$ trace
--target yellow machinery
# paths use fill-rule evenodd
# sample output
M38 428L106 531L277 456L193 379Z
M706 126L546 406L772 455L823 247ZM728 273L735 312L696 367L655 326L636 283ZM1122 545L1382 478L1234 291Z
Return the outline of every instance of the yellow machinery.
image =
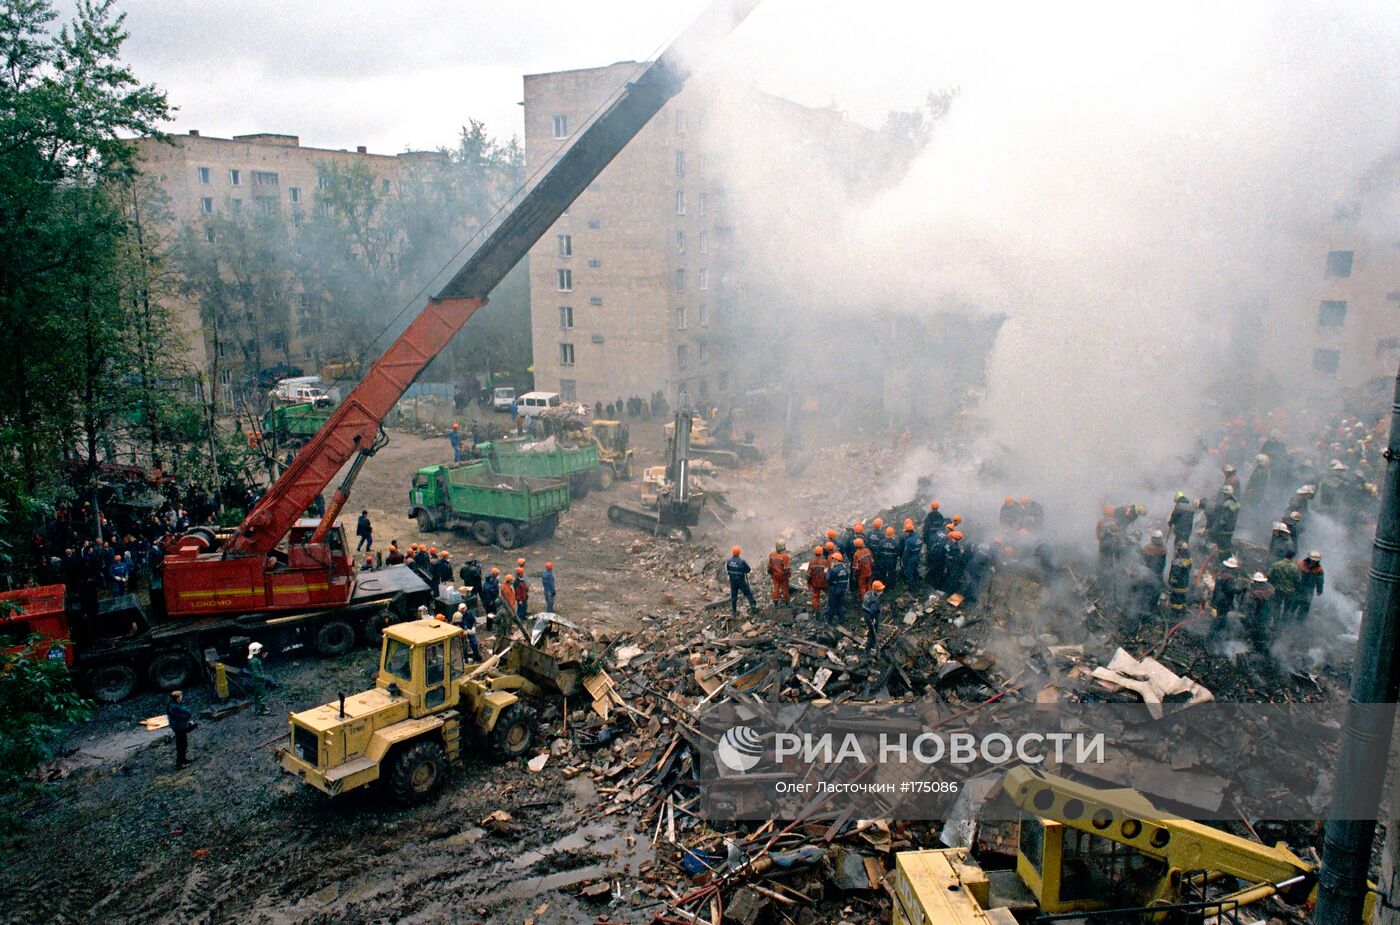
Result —
M1020 823L1015 877L1010 880L983 872L963 849L905 852L898 855L894 887L895 925L921 925L928 922L1009 925L1009 911L1037 911L1047 915L1104 910L1137 911L1146 916L1167 912L1196 895L1203 901L1189 904L1192 917L1216 917L1276 894L1293 905L1310 899L1316 887L1316 870L1280 843L1272 848L1193 821L1152 819L1160 814L1143 795L1131 789L1098 789L1024 767L1007 772L1002 787L1012 802L1026 812ZM1222 890L1205 902L1207 884L1221 885L1232 877L1242 886Z
M585 406L567 404L556 407L544 409L538 417L546 435L559 437L575 445L593 444L597 449L600 465L596 475L596 487L605 491L618 479L627 480L633 477L633 451L630 446L630 435L626 424L619 420L590 420Z
M441 621L419 620L388 626L383 632L380 663L373 689L290 716L290 742L277 750L282 767L332 797L383 780L392 796L404 803L418 802L431 794L462 757L462 728L466 723L499 758L521 757L534 742L536 717L514 691L536 689L525 677L492 671L493 660L469 671L463 659L464 630Z

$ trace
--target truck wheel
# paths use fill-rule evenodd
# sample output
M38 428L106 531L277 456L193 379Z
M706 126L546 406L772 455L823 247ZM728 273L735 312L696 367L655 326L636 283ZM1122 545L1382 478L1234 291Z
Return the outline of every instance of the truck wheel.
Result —
M479 545L488 546L492 544L495 538L496 531L494 526L489 520L478 520L472 526L472 537Z
M147 677L151 685L158 690L169 691L184 687L192 677L194 669L190 657L182 652L163 652L154 656L147 667Z
M333 619L323 623L314 630L313 647L317 654L323 657L333 657L342 655L350 651L355 642L355 633L350 624L342 620Z
M552 538L556 533L559 522L559 518L558 514L552 514L541 525L540 534L544 539Z
M611 488L615 480L615 475L611 467L605 465L598 468L596 482L599 490L605 491Z
M589 484L590 478L586 476L572 478L570 481L571 494L573 498L581 500L587 496L589 492Z
M514 523L502 521L496 528L496 539L501 548L508 550L513 549L521 544L521 531Z
M395 755L388 780L391 795L402 804L410 805L423 801L440 785L449 770L446 752L441 743L433 739L426 738L409 745Z
M87 685L94 699L103 703L117 703L127 698L135 691L138 681L138 675L134 668L124 663L111 663L97 668L90 674Z
M610 522L614 524L620 524L623 520L623 509L617 505L612 505L608 508L607 517Z
M361 637L366 645L378 645L382 638L383 631L394 622L394 614L387 607L367 617L361 625Z
M498 718L491 732L490 747L493 753L502 760L514 759L523 756L532 746L535 738L537 721L535 711L519 701L505 709Z
M419 531L423 533L431 533L436 531L437 525L431 514L425 510L419 510L416 516L417 523Z

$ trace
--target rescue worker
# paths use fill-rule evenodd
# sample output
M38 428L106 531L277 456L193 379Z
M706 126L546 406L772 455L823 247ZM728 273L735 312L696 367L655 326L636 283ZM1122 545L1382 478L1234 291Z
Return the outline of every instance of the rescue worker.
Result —
M950 543L947 531L941 530L936 533L933 541L926 546L926 580L930 586L937 590L943 590L946 577L947 549Z
M517 601L517 616L523 622L528 613L528 605L530 588L524 567L517 567L516 574L515 589Z
M1222 555L1230 555L1233 550L1233 536L1238 523L1240 505L1235 499L1235 488L1227 483L1221 489L1222 499L1210 517L1209 526L1211 538Z
M372 550L372 525L366 509L362 510L357 520L356 527L356 534L358 538L356 552Z
M1241 487L1237 467L1230 463L1226 463L1220 468L1224 477L1222 487L1229 486L1232 490L1232 494L1239 494Z
M1301 547L1302 539L1302 532L1303 516L1300 511L1295 510L1290 512L1284 522L1290 527L1290 533L1295 549Z
M1119 557L1123 540L1119 523L1112 506L1104 506L1103 515L1096 525L1096 537L1098 552L1098 561L1101 574L1107 574Z
M453 463L460 463L463 458L462 445L460 427L459 423L453 423L448 436L449 442L453 452Z
M873 556L862 538L858 537L855 541L855 552L852 565L857 587L858 599L862 599L869 590L873 581Z
M965 564L965 552L961 544L964 537L962 531L954 530L949 532L945 543L944 562L944 578L941 590L949 594L958 593L963 581Z
M1175 496L1173 508L1169 518L1169 528L1172 534L1172 539L1175 544L1190 543L1196 513L1203 508L1203 501L1199 499L1192 501L1182 492L1178 491Z
M1117 508L1113 513L1120 532L1126 532L1127 528L1139 518L1146 515L1147 509L1144 504L1133 504Z
M499 576L499 568L492 566L487 576L482 580L481 595L483 609L486 614L494 614L501 595L501 588Z
M1321 562L1321 553L1315 550L1309 552L1300 565L1300 580L1297 599L1294 606L1296 618L1301 619L1308 616L1314 597L1323 595L1325 582L1324 573Z
M1254 572L1241 606L1247 633L1252 649L1261 654L1267 654L1272 635L1272 628L1275 592L1268 579L1262 572Z
M502 638L508 639L510 635L510 627L518 611L518 601L515 588L515 574L507 571L500 585L496 611L498 640Z
M1169 551L1166 546L1163 531L1159 530L1153 530L1150 535L1148 543L1141 548L1141 556L1144 565L1155 578L1159 587L1162 585L1169 557Z
M1268 553L1271 560L1277 561L1296 554L1296 549L1289 526L1283 522L1277 522L1273 524L1268 549Z
M931 500L929 507L929 512L925 515L922 527L922 537L926 548L931 544L933 536L943 530L946 520L940 509L941 505L938 500Z
M183 691L174 689L170 694L167 706L167 717L169 726L172 731L176 752L176 771L180 770L190 764L188 757L188 734L194 727L192 711L183 703Z
M1217 636L1227 628L1228 614L1236 609L1243 590L1238 572L1239 562L1236 557L1232 556L1225 559L1216 571L1214 576L1215 582L1210 601L1210 606L1214 614L1209 636Z
M1022 496L1019 500L1019 504L1023 511L1021 529L1033 531L1038 531L1043 528L1045 519L1045 512L1042 505L1028 496Z
M1271 460L1267 454L1261 453L1255 457L1255 466L1246 483L1244 491L1245 498L1255 505L1262 500L1268 489L1271 477Z
M557 591L556 577L552 561L546 561L542 578L542 588L545 598L545 610L550 613L555 613L555 603Z
M438 598L442 585L451 585L453 580L453 573L450 561L450 551L442 550L433 564L431 574L430 589L433 597Z
M1266 576L1275 592L1275 608L1280 622L1293 619L1296 615L1297 602L1301 596L1302 571L1294 560L1294 551L1290 548L1269 569Z
M367 555L363 561L360 568L361 571L371 571L375 568L373 556Z
M467 644L470 649L471 657L474 662L481 662L481 654L477 638L477 627L478 619L476 611L465 603L460 603L452 622L462 627L466 637Z
M1004 526L1013 531L1019 529L1023 524L1023 509L1012 496L1006 496L998 514L998 520Z
M736 545L731 550L731 557L726 564L726 572L730 587L730 593L731 615L737 617L737 603L740 593L747 599L751 613L756 614L758 610L755 598L750 587L748 575L751 571L751 567L741 556L742 548Z
M405 556L398 546L396 541L392 541L390 545L389 551L385 561L387 565L394 565L403 564L406 560Z
M1170 616L1175 623L1184 620L1191 576L1192 563L1188 543L1182 542L1177 544L1176 554L1169 567L1166 583Z
M111 566L111 577L113 593L117 595L126 594L131 575L131 565L121 553L116 553L113 558L113 562Z
M427 550L422 544L418 544L416 552L413 557L414 564L416 565L419 572L426 580L431 562L431 558Z
M275 682L268 674L265 665L267 651L261 643L251 642L248 647L247 675L249 683L249 689L255 710L258 715L269 715L270 711L266 705L266 693L269 688L277 686Z
M912 520L906 520L904 528L905 532L904 539L901 549L901 561L904 579L909 589L913 590L919 584L919 568L923 555L923 545L919 534L915 532L915 527Z
M885 528L878 547L874 550L877 579L887 585L893 582L898 567L899 551L899 542L895 535L893 526Z
M982 543L972 548L965 557L964 573L961 585L961 591L968 606L976 604L984 590L993 570L994 560L992 549L988 544Z
M457 572L462 585L466 586L476 593L481 593L483 584L481 567L473 552L469 550L466 554L465 560Z
M827 575L828 603L826 614L827 621L833 625L843 623L845 612L845 598L849 583L849 569L841 552L837 551L832 553Z
M826 577L828 565L823 546L813 546L813 558L808 562L807 577L807 584L812 596L812 609L814 616L822 612L822 594L826 589Z
M780 602L784 604L790 604L791 557L786 551L786 544L784 540L780 539L775 542L775 548L768 558L767 571L772 587L772 604L775 609Z
M867 630L866 649L867 654L873 655L878 645L878 630L880 621L881 599L885 586L881 581L875 580L870 589L861 599L862 617Z
M854 524L844 529L836 542L837 548L848 562L852 561L854 554L854 541L857 535Z

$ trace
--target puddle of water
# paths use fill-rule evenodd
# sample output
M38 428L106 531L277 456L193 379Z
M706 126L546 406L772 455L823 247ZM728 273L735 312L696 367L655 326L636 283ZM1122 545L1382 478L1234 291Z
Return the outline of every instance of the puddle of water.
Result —
M547 845L523 852L510 862L510 866L518 870L528 869L557 855L586 850L608 859L568 870L503 884L494 895L515 899L533 897L543 892L565 888L584 881L600 879L612 875L637 875L644 863L655 858L650 843L633 836L629 845L629 834L608 823L596 822L585 825Z

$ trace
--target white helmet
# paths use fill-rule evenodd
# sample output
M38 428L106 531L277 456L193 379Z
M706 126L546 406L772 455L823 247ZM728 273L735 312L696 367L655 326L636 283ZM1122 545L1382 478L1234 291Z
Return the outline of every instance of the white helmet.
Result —
M1231 556L1222 562L1223 567L1231 569L1238 568L1240 563L1236 557Z
M251 658L264 650L264 646L258 642L251 642L248 647L248 657Z
M457 613L464 613L467 609L467 605L464 603L459 603L457 607Z
M1266 576L1261 572L1256 571L1252 576L1252 580L1257 583L1266 583L1268 580Z

